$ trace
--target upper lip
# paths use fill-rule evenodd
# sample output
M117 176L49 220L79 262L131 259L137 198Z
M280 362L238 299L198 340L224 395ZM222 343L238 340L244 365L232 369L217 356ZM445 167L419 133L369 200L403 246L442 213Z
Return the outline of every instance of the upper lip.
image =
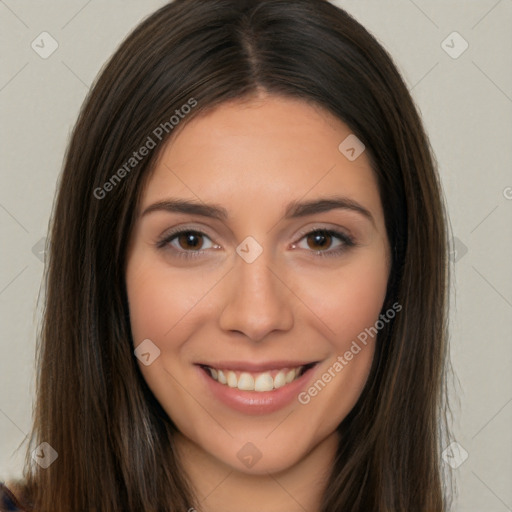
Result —
M294 368L302 366L315 364L318 361L299 361L282 360L278 361L272 361L256 363L254 362L232 361L220 361L208 363L196 363L200 366L207 366L211 368L218 369L253 372L263 372L273 370L278 370L284 368Z

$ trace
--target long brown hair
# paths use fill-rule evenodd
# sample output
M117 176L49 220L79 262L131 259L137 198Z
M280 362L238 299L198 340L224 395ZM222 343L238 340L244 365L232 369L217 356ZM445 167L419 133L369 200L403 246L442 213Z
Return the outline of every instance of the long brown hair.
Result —
M52 217L45 285L45 307L38 348L37 402L25 469L26 493L37 511L183 511L200 507L181 468L173 441L176 428L147 387L134 358L124 277L127 243L142 188L162 148L173 132L169 118L192 100L197 102L179 122L180 127L199 114L232 99L250 96L259 90L315 103L341 119L366 146L378 182L393 259L384 311L397 301L404 310L380 331L372 368L359 402L339 426L342 441L323 497L320 512L443 511L447 508L440 463L441 437L445 431L447 344L447 227L436 164L416 107L390 56L369 32L343 10L323 0L177 0L156 11L133 31L105 66L84 103L69 144ZM31 450L44 441L58 452L58 459L45 470L31 461ZM126 163L151 135L156 147L137 162Z

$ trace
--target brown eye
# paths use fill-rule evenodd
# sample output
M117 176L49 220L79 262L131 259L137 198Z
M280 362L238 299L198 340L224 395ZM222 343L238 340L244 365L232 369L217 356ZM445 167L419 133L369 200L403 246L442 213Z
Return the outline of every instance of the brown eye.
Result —
M341 256L351 248L356 246L355 240L350 236L340 231L329 229L315 229L304 234L298 243L293 246L310 252L316 256Z
M325 231L317 231L310 233L307 237L307 243L309 248L316 251L320 250L324 250L329 248L332 242L332 235Z
M199 231L189 229L175 232L165 237L156 244L158 249L168 249L179 255L190 254L200 254L209 249L215 249L220 247L213 243L209 236Z
M201 249L203 242L203 235L199 233L191 231L186 231L179 234L176 238L180 247L183 249L190 249L197 250Z

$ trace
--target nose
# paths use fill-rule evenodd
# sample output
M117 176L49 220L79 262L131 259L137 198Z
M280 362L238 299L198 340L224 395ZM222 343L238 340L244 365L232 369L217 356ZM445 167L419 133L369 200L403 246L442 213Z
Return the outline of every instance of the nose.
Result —
M234 267L228 275L228 279L224 289L225 297L219 321L220 328L226 331L236 331L244 334L251 340L257 342L262 340L271 332L289 330L293 325L293 294L288 287L286 280L278 271L273 268L264 251L252 264L247 262L236 255Z

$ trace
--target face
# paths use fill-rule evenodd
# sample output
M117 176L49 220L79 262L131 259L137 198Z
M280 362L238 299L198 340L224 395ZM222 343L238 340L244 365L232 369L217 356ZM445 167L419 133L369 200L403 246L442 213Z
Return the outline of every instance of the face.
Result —
M185 441L218 462L244 472L260 474L288 469L336 436L336 428L354 406L368 377L377 338L370 329L376 325L384 301L390 266L390 252L376 179L364 150L361 154L338 147L352 133L347 126L320 108L299 100L261 95L255 99L227 103L186 123L165 147L140 198L137 221L130 239L126 270L126 281L133 338L139 367L152 392L178 428Z

